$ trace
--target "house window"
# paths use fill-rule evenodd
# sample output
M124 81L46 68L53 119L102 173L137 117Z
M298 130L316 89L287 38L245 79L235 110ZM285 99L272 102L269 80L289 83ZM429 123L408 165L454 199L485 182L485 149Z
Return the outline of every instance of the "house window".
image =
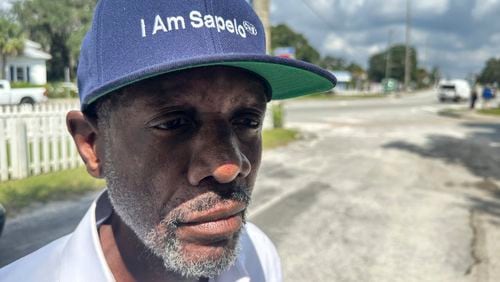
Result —
M9 79L10 81L14 81L14 76L15 78L14 72L15 74L14 70L14 66L10 66L10 74Z
M22 67L16 67L16 80L14 81L24 81L25 77L24 72L24 68Z
M26 69L26 82L31 83L30 70L30 66L27 66Z

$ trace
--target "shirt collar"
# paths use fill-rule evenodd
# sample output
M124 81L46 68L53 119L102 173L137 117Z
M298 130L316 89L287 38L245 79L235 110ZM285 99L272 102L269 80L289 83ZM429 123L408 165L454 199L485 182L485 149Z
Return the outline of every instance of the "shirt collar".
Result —
M112 210L108 197L106 189L98 196L97 200L93 202L86 214L70 237L66 245L62 255L60 276L62 281L73 281L77 276L80 281L115 281L112 273L109 268L104 256L97 231L98 225L102 224L111 214Z

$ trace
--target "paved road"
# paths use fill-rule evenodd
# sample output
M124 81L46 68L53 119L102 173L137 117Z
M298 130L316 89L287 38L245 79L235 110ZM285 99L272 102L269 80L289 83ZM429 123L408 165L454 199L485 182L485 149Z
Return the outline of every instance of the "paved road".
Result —
M466 105L437 104L432 91L397 99L387 99L338 102L312 101L287 103L288 123L308 132L312 139L270 152L266 156L255 198L252 220L262 227L274 240L282 257L286 281L499 281L500 229L500 125L490 120L468 121L437 116L435 112L445 107L465 107Z
M290 125L299 128L305 133L304 140L283 148L265 152L262 166L250 213L250 220L256 223L272 237L282 258L285 281L500 281L500 124L490 120L469 121L438 116L435 112L444 107L458 107L451 104L439 105L430 91L398 99L380 99L349 101L303 101L287 102L287 119ZM56 221L72 227L83 213L93 195L58 206L64 206L62 213L52 205L38 209L34 222L53 228ZM0 264L4 264L13 258L4 258L15 252L19 256L20 250L12 250L12 246L24 244L34 248L48 237L33 244L19 243L24 237L39 238L37 233L24 231L30 215L8 222L4 236L0 240ZM57 228L57 236L69 232L71 228ZM39 228L41 236L47 234Z
M42 246L56 239L73 231L87 210L93 200L98 195L95 193L89 193L89 194L63 202L56 202L44 205L38 204L32 207L30 212L26 212L13 219L8 219L5 226L0 242L0 267L36 250Z

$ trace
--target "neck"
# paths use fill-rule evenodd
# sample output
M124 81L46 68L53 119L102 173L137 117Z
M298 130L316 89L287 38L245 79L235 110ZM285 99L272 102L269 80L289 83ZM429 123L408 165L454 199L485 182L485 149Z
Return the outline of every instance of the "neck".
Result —
M131 229L114 213L113 213L108 221L107 221L99 227L99 235L102 248L104 255L110 269L114 276L116 281L125 281L123 282L136 281L208 281L208 279L187 279L175 273L167 271L164 267L162 260L150 252Z

